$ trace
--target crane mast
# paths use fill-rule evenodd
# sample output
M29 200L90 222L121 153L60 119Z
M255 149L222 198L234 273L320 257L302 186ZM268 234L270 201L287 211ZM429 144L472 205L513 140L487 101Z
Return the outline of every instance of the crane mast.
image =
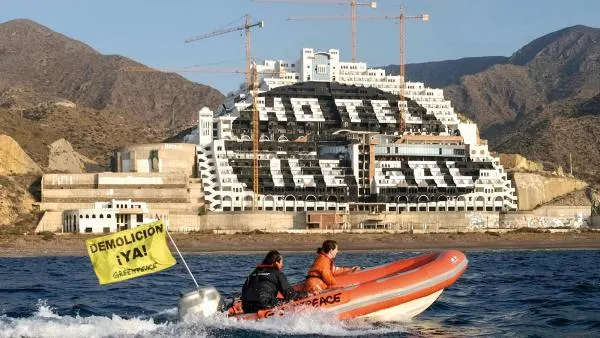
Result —
M289 17L288 20L345 20L350 19L354 22L359 19L372 20L384 19L391 20L399 20L400 32L400 52L399 79L400 77L399 86L399 103L404 100L405 94L405 49L405 19L420 19L423 21L428 21L430 16L426 14L422 14L414 16L406 16L404 13L404 8L400 7L400 16L391 16L387 15L381 16L357 16L353 13L350 18L346 16L329 16L307 17ZM404 121L404 103L399 108L398 126L400 132L403 132L405 128Z
M400 40L400 56L399 75L400 79L399 90L399 99L406 101L406 105L408 105L408 101L404 100L405 96L405 92L406 74L405 70L406 60L406 53L405 42L406 38L405 33L405 19L419 19L423 21L429 21L429 14L422 14L414 16L406 16L404 12L404 7L400 7L400 15L396 18L399 20ZM399 111L399 129L400 133L404 132L405 128L404 112L404 104L402 104L402 108Z
M356 26L357 10L357 6L367 6L373 9L377 8L377 4L376 1L363 2L359 2L356 0L348 0L344 1L338 0L253 0L254 2L265 3L290 3L313 4L321 4L346 5L350 5L351 15L351 35L352 57L352 62L356 62L357 58L357 54L356 51L357 47L356 38Z
M252 139L253 145L253 182L254 200L253 207L255 211L258 204L259 180L260 161L259 163L259 114L257 106L258 85L257 80L257 71L256 66L253 67L251 88L252 92L252 125L253 129L252 133L253 137Z
M251 22L249 15L245 15L245 24L215 31L184 40L187 43L216 36L231 32L244 30L245 36L245 65L246 83L248 90L252 92L252 100L251 102L253 131L252 134L253 143L252 147L253 157L253 175L252 179L253 183L253 210L257 210L259 189L259 163L258 159L259 147L259 117L258 110L256 105L257 101L258 89L257 83L256 66L252 70L251 63L251 42L250 29L254 27L264 28L264 21Z

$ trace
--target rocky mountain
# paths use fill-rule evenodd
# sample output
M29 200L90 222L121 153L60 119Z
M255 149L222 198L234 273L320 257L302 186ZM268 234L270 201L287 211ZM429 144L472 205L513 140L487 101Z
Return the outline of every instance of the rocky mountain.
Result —
M509 59L499 59L496 64L485 64L494 58L461 59L464 71L457 71L452 62L414 65L407 65L407 78L413 81L422 81L430 85L435 82L427 79L442 78L441 83L451 83L452 79L460 76L459 80L444 87L446 97L451 100L456 110L468 116L478 124L484 138L488 138L492 149L500 152L519 153L533 160L539 161L552 168L561 166L570 172L571 163L574 174L600 182L600 175L596 172L600 164L600 144L597 140L600 135L600 49L600 29L583 26L573 26L546 35L535 40L518 50ZM421 69L418 73L410 73L408 69Z
M28 156L14 139L6 135L0 135L0 175L5 176L11 175L42 174L41 170L37 164Z
M583 102L577 105L574 110L574 117L591 116L596 116L600 115L600 92L599 94L590 99Z
M29 187L37 181L37 176L24 175L22 176L0 176L0 235L9 233L14 234L21 234L33 230L37 220L37 216L34 210L35 197L28 191Z
M77 173L81 173L99 171L95 169L100 169L98 163L78 153L73 149L71 144L63 138L62 138L49 145L48 165L47 169L54 172Z
M42 172L77 172L106 170L109 158L114 149L128 144L160 142L196 125L198 110L204 106L215 108L223 98L220 92L207 86L191 82L178 75L159 72L129 72L124 69L142 66L129 59L116 55L102 55L87 45L55 32L30 20L15 20L0 24L0 234L29 232L35 225L38 217L33 204L39 197L39 178Z
M410 64L406 65L406 77L410 80L417 80L425 83L429 86L435 88L442 88L457 83L462 76L474 74L484 71L494 65L508 63L509 58L501 56L492 56L488 57L471 57L454 60L450 60L431 62ZM399 65L389 65L385 67L386 73L399 74Z
M194 125L197 119L197 111L204 106L214 108L222 101L223 95L211 87L191 82L176 74L157 72L133 72L124 70L141 64L117 55L102 55L87 45L55 32L30 20L15 20L0 24L0 133L12 136L37 163L44 167L48 166L48 145L61 138L65 138L79 153L105 165L111 150L127 144L150 142L158 142Z
M30 193L29 188L36 180L41 171L37 164L24 152L15 140L8 136L4 135L0 135L0 234L4 233L5 227L12 231L21 232L21 227L14 227L8 225L15 225L20 222L29 224L34 221L35 215L32 213L35 200L34 196ZM25 225L24 229L29 228Z

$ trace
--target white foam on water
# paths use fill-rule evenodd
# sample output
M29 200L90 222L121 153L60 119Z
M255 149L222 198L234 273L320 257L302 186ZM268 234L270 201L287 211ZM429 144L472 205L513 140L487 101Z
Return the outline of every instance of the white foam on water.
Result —
M82 317L78 316L60 316L49 306L44 302L39 302L37 311L29 318L12 318L5 315L0 316L0 338L9 337L39 337L44 338L63 337L67 338L76 337L200 337L229 335L242 336L249 331L256 334L287 335L363 336L368 335L390 335L408 333L405 325L401 323L379 325L363 320L340 321L329 314L316 310L303 311L282 317L274 317L257 321L246 321L233 318L228 318L224 313L207 318L202 318L191 315L180 322L155 323L155 319L143 316L127 319L114 315L109 317L99 316ZM176 316L176 307L161 311L159 315Z
M63 337L67 338L74 337L105 337L110 336L114 337L133 336L147 336L169 324L158 324L154 323L153 319L125 319L115 315L108 317L96 316L84 317L60 316L55 313L53 309L45 304L45 302L40 302L36 313L27 318L12 318L5 316L0 316L0 337Z
M173 318L177 318L178 316L178 311L177 307L173 307L173 308L163 310L158 312L158 313L150 315L142 315L137 318L143 319L161 317Z
M406 332L404 325L397 323L388 327L377 326L370 322L362 320L340 321L332 315L318 310L309 309L306 311L300 311L295 313L289 314L284 317L273 317L256 321L249 321L232 318L228 318L224 313L207 318L200 318L192 315L185 318L181 325L193 327L194 326L203 326L210 330L212 328L249 331L262 332L267 334L280 335L314 335L337 336L354 336L379 335Z

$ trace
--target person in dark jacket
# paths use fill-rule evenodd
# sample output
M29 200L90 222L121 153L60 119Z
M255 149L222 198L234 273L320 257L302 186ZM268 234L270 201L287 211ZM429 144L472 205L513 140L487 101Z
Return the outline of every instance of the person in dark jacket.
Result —
M242 293L242 308L245 313L250 313L265 309L272 308L280 304L277 298L278 292L282 294L286 302L307 296L308 293L303 291L298 292L293 289L282 270L283 266L283 259L278 251L272 250L266 256L261 264L257 266L247 278L243 286Z

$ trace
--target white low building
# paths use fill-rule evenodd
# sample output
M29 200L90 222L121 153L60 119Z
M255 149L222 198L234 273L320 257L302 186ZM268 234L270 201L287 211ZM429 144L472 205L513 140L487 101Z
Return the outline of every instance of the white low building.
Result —
M109 202L94 202L94 209L79 209L65 210L63 213L63 232L80 233L110 233L135 228L140 225L152 222L161 219L168 228L169 222L168 212L162 211L151 212L148 208L146 203L142 202L134 202L130 200L112 200Z

